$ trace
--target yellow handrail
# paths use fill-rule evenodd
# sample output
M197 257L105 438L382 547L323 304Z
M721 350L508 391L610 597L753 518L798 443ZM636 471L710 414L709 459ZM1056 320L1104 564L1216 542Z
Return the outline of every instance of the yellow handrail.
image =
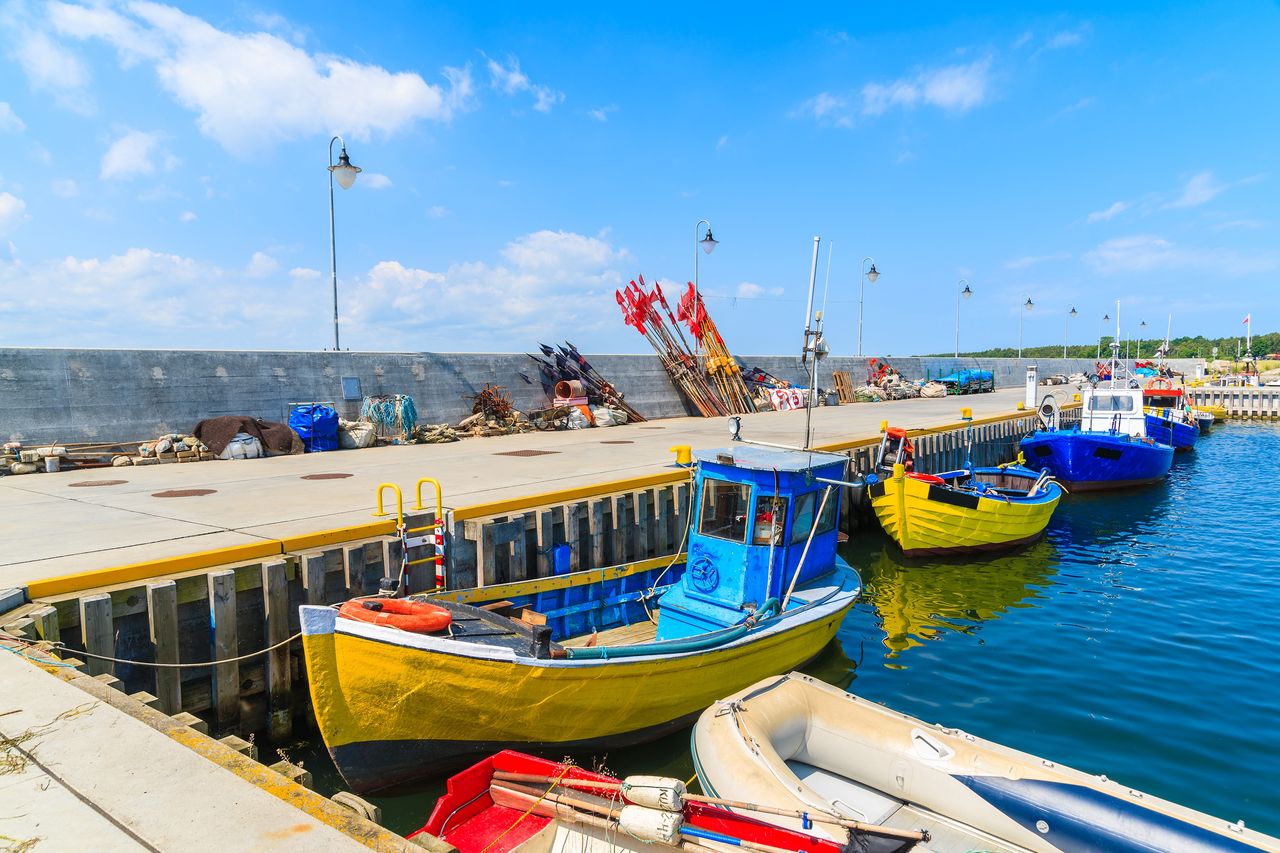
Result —
M383 495L385 490L390 489L394 491L396 498L396 506L397 528L403 527L404 522L403 503L403 498L401 490L398 485L394 483L385 482L380 484L377 489L377 510L373 515L376 517L385 517L390 514L384 510Z
M418 479L415 485L415 490L416 504L414 508L415 511L420 511L425 509L422 502L422 487L424 483L431 483L434 488L436 501L435 506L438 520L442 512L443 508L442 493L442 487L438 480L428 477L423 477Z

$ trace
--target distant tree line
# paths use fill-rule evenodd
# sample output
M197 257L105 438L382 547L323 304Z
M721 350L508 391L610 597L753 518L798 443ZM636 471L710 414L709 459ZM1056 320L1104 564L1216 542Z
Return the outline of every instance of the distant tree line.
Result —
M1245 340L1242 336L1225 338L1208 338L1201 336L1171 338L1169 358L1213 358L1213 347L1218 346L1218 359L1235 359L1239 340L1240 352L1244 354ZM1280 331L1253 336L1252 342L1253 354L1259 358L1271 353L1280 353ZM1024 358L1062 358L1063 350L1060 345L1024 347L1022 351ZM1019 353L1014 347L999 347L980 351L960 353L962 357L1016 357ZM1095 358L1098 351L1097 343L1086 345L1070 345L1066 351L1069 358ZM1154 357L1156 350L1163 342L1163 338L1141 340L1141 354L1144 359ZM1112 336L1104 336L1101 341L1102 358L1108 358ZM1136 358L1139 351L1137 340L1129 340L1129 358ZM935 353L931 357L947 357L952 353ZM1125 341L1121 339L1121 354L1123 358Z

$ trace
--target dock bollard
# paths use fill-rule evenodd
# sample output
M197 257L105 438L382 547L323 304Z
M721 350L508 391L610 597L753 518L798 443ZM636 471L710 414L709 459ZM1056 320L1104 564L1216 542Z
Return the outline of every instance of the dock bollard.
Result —
M675 453L676 457L675 464L682 467L690 467L692 464L691 446L687 445L679 445L669 448L669 452Z

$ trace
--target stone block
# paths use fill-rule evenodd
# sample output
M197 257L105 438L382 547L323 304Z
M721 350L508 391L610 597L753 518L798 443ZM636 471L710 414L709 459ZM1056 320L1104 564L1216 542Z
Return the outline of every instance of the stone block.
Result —
M172 715L171 719L180 724L186 726L203 734L208 735L208 724L204 721L189 712L180 712L180 713Z

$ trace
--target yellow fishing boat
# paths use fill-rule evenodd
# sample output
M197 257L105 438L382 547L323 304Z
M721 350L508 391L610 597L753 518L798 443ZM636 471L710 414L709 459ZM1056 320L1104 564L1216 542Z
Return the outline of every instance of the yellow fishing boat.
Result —
M861 590L858 575L835 553L840 494L848 459L836 454L735 446L698 455L687 555L427 597L362 599L334 608L301 607L303 647L317 725L343 778L357 792L391 787L512 745L556 754L644 742L684 726L717 697L807 661L827 645Z
M1029 543L1041 536L1061 498L1062 488L1045 471L1037 472L1016 464L993 468L965 468L936 475L913 471L912 446L904 430L889 428L883 433L878 472L867 477L867 492L872 508L885 532L910 557L1001 550Z

